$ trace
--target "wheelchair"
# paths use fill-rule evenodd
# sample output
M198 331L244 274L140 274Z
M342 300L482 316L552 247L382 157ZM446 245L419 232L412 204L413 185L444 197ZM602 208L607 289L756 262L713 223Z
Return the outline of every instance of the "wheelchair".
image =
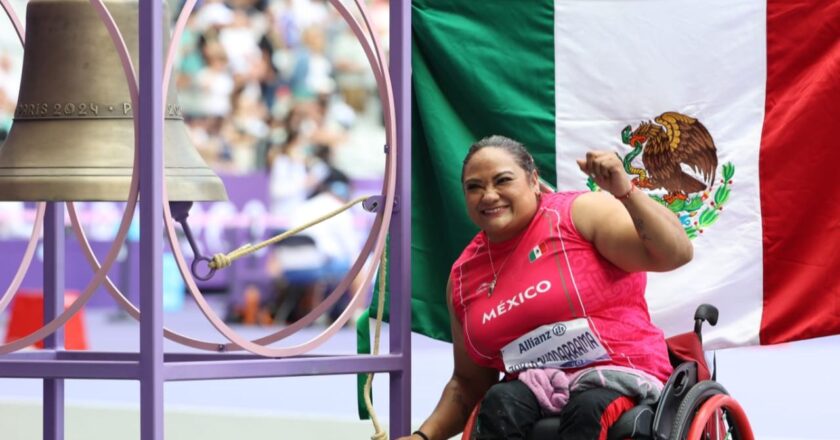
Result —
M638 405L624 412L608 430L606 440L704 440L708 439L723 440L754 440L750 424L742 408L715 379L706 362L702 346L702 326L705 321L714 326L718 321L718 310L713 306L704 303L697 308L694 318L695 322L694 331L678 335L667 339L670 360L675 369L664 386L658 403ZM550 416L537 421L527 440L555 440L560 424L560 417ZM470 440L480 406L476 405L463 432L462 440Z

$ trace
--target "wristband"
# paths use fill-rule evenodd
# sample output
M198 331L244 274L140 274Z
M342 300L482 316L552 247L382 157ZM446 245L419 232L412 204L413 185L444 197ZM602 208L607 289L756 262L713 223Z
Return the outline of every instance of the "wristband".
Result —
M412 435L416 435L420 437L424 440L430 440L430 439L426 434L419 430L412 432Z
M631 188L624 194L620 196L613 196L618 200L623 202L627 200L633 193L636 189L635 185L631 183Z

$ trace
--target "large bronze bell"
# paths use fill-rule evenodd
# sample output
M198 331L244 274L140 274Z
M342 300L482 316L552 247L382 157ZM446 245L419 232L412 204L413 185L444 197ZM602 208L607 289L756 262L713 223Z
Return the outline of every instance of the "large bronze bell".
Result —
M13 124L7 140L0 148L0 200L33 201L79 201L127 200L134 155L134 133L129 92L117 53L103 23L87 0L30 0L27 9L27 29L20 91ZM174 84L170 82L165 111L164 134L165 180L170 201L226 200L227 196L221 180L205 163L190 142L177 100ZM138 42L138 1L113 0L106 3L125 40L136 69L139 65ZM164 47L168 46L169 25L166 18Z

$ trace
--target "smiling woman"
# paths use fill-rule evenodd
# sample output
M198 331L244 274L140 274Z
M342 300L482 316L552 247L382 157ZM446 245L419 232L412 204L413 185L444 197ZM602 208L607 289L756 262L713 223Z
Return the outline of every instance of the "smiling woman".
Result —
M560 439L598 439L600 432L621 415L643 391L657 394L671 371L662 331L651 323L644 297L647 271L670 270L688 262L692 256L692 245L672 213L635 189L624 172L622 161L612 153L591 151L577 165L602 188L603 192L542 192L534 160L521 143L502 136L490 136L471 145L462 167L462 183L468 216L481 229L451 268L447 294L451 317L455 362L454 372L435 410L413 438L444 439L462 431L472 407L482 402L473 434L478 439L526 438L534 423L545 414L560 413L563 420ZM562 403L544 397L546 392L540 385L561 376L570 381L593 369L613 369L631 387L597 386L585 390L573 388ZM505 373L505 381L498 383L499 373Z

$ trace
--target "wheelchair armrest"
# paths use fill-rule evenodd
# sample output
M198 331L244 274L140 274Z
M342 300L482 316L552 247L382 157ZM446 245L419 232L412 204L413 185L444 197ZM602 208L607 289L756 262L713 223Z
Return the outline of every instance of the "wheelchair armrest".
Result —
M656 408L652 426L652 438L659 440L666 440L670 438L670 432L680 404L686 396L689 389L698 382L697 365L693 362L684 362L677 367L671 375L663 388L662 393Z

